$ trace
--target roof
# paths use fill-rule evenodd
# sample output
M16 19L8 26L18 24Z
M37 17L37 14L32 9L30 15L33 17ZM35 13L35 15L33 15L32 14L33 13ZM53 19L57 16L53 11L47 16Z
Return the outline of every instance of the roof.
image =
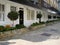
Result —
M11 1L22 4L29 6L40 9L40 7L36 4L34 4L28 0L9 0Z

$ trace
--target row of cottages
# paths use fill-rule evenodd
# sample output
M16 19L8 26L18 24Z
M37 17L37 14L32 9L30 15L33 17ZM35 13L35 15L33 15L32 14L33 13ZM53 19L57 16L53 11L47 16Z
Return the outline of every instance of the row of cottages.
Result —
M10 24L8 25L12 25L13 24L12 21L9 20L7 16L10 11L16 11L22 14L19 16L21 16L19 20L19 18L14 22L14 25L19 24L23 24L27 27L31 25L32 23L39 22L39 19L37 18L37 14L41 12L42 14L41 22L42 21L47 21L48 19L48 15L47 15L45 10L43 14L43 10L40 9L40 7L34 4L33 4L27 0L20 0L22 1L16 0L11 0L13 1L9 0L0 0L0 25L5 25L3 26Z

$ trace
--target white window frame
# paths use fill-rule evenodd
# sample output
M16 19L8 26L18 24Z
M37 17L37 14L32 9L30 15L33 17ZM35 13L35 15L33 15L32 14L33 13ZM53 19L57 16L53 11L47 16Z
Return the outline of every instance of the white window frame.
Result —
M5 21L5 15L4 17L5 11L5 5L4 4L0 4L0 10L1 8L0 13L0 21Z
M34 20L35 17L34 17L35 14L32 14L36 12L34 10L31 10L27 8L27 20ZM33 16L33 17L32 17Z
M10 9L12 11L16 11L17 8L15 6L11 6Z

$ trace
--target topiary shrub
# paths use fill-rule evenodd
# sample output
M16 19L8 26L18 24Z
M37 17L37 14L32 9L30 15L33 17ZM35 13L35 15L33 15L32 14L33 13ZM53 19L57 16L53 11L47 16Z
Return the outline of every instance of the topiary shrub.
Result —
M41 22L41 19L42 15L43 14L39 13L37 14L37 18L39 18L39 22Z
M14 11L12 11L8 13L8 17L12 22L13 20L13 25L11 26L14 26L14 21L18 19L18 13Z

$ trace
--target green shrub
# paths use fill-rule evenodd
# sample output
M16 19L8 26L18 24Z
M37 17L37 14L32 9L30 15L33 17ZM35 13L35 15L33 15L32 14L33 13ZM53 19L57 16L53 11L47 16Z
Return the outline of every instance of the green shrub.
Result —
M12 21L13 21L13 25L11 26L14 26L14 21L18 19L18 15L19 15L16 11L12 11L8 13L7 17Z
M9 28L5 28L2 30L0 30L0 32L11 31L15 29L16 28L13 27Z
M46 23L49 23L53 21L51 21L46 21Z
M39 25L39 23L34 23L30 26L35 26Z
M45 24L45 22L41 22L38 24Z
M45 24L45 22L36 23L38 22L34 23L30 26L35 26Z
M9 27L7 28L3 26L0 26L0 32L2 32L14 30L17 28L14 27Z
M4 30L4 26L0 26L0 31L3 31Z
M57 21L59 20L53 20L45 22L47 23L51 23L52 21L52 23Z
M3 26L0 26L0 32L10 31L18 29L25 28L25 26L24 25L20 25L18 24L14 27L7 27L7 28Z
M25 28L25 26L23 25L16 24L18 25L14 26L18 29Z
M9 27L11 28L5 28L4 31L9 31L17 29L14 27Z

